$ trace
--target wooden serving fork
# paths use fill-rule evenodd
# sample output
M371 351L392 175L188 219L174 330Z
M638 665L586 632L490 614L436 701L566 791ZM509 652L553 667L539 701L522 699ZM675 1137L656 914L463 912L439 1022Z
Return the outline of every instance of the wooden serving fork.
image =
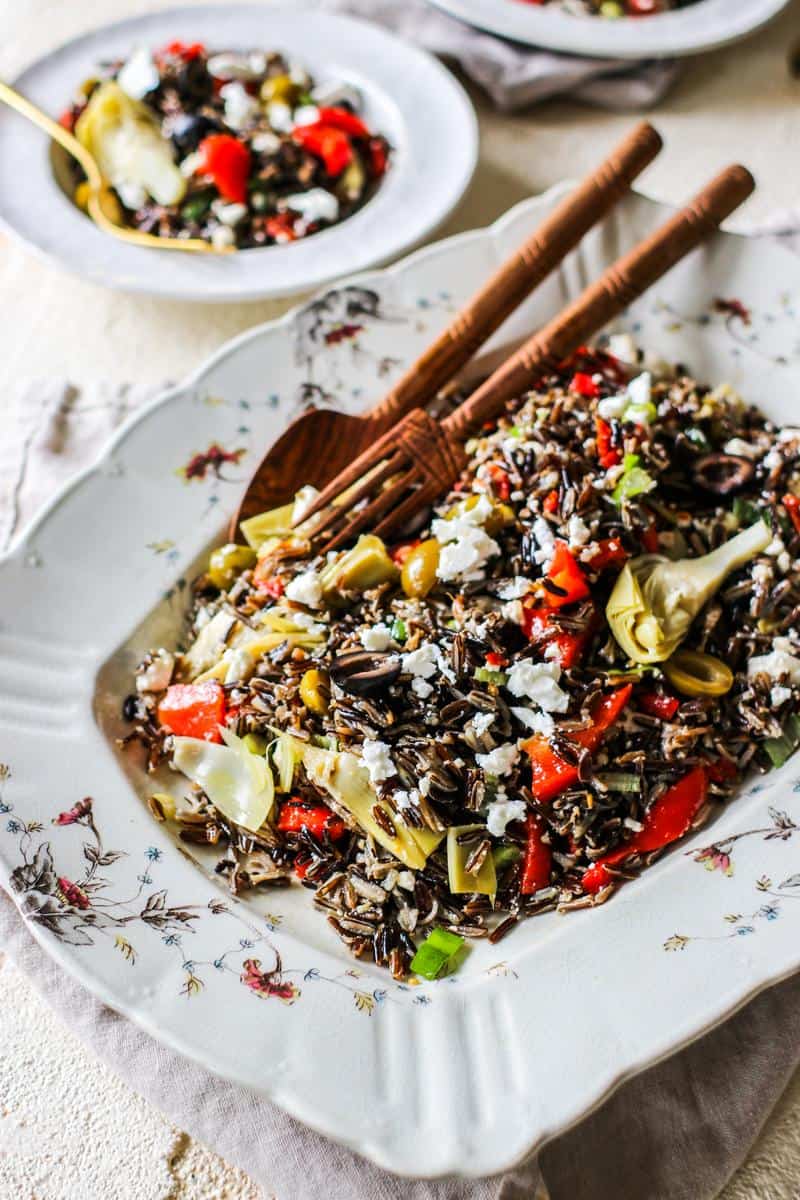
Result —
M228 529L234 541L240 521L288 501L306 483L321 488L414 408L431 400L499 326L627 192L635 178L657 156L663 141L651 125L641 122L575 190L566 197L486 283L376 407L364 416L351 416L331 410L311 410L293 422L271 448L254 473Z
M487 421L499 416L507 400L519 395L605 326L716 229L721 222L750 196L756 184L746 168L733 164L711 181L693 200L635 248L614 263L570 305L533 336L450 415L439 422L422 410L413 411L365 452L324 489L302 519L319 552L333 549L366 529L383 537L405 525L414 515L450 489L467 463L464 441Z

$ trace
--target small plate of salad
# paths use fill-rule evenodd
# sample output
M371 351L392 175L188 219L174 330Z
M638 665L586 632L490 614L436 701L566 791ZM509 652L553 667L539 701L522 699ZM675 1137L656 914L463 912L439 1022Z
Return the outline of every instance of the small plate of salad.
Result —
M737 41L758 29L785 8L789 0L431 0L436 5L467 23L522 43L579 55L616 59L668 58L697 54Z
M470 182L477 155L476 123L470 103L452 76L430 56L361 21L309 9L239 5L167 11L121 22L85 35L35 63L15 82L18 89L58 119L92 154L117 194L124 224L157 237L204 239L214 248L239 252L222 256L176 256L111 241L85 214L88 185L78 164L10 112L0 114L0 220L34 248L104 285L188 300L232 300L279 296L305 291L341 274L390 259L428 235L451 211Z

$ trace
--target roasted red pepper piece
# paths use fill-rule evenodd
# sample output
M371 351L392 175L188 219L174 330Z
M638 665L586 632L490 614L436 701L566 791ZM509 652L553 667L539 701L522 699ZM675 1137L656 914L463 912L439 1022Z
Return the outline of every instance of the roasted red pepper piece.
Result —
M373 177L377 179L383 176L386 171L388 163L388 157L386 144L382 138L376 137L370 140L369 147L370 164Z
M569 383L569 389L586 398L597 398L601 392L599 386L589 373L581 372L576 372Z
M559 590L559 594L547 592L547 606L553 608L558 608L576 602L589 596L590 590L585 576L580 566L564 541L556 541L554 554L547 574L549 579Z
M273 564L267 559L263 559L256 564L253 573L253 581L258 590L263 592L276 599L284 594L285 586L282 579L272 574Z
M736 763L722 756L705 766L707 775L710 782L719 783L725 783L730 782L737 778L739 774L739 769Z
M368 138L372 135L363 120L347 109L336 106L334 107L320 107L319 112L319 124L338 129L353 137L362 138Z
M210 135L200 142L198 150L201 157L200 170L205 174L209 175L221 196L226 199L238 203L247 203L247 185L251 164L251 155L249 149L233 135L219 133Z
M268 236L279 242L290 242L298 239L294 229L295 217L289 212L282 212L268 218L265 223L265 230Z
M328 174L334 177L340 175L353 159L353 150L347 134L339 128L316 122L308 125L296 127L292 132L293 140L314 155L322 159Z
M790 493L788 493L782 497L782 502L793 525L796 532L800 533L800 498Z
M606 470L613 466L618 465L622 460L621 451L613 445L613 432L611 427L605 420L598 416L595 420L596 437L598 461L601 467Z
M647 528L642 531L641 536L641 541L644 548L648 553L658 553L659 549L658 532L654 524L652 522Z
M169 687L158 708L158 718L160 723L175 735L200 739L210 742L221 742L219 727L225 720L225 696L222 686L216 681L210 680L195 684L176 684Z
M548 802L578 780L578 768L558 755L543 735L536 735L523 743L523 748L528 755L531 765L533 795L541 802ZM603 697L594 705L593 722L589 728L570 734L570 740L592 753L597 749L608 731L617 720L629 701L632 691L632 685L626 685Z
M520 891L524 895L530 895L548 886L550 882L552 855L550 846L543 841L544 823L537 813L530 812L527 817L526 827L527 833L527 842L523 862Z
M587 564L593 571L598 572L614 567L622 567L630 556L619 538L600 539L593 547L588 547Z
M584 891L594 894L613 880L607 868L622 863L633 855L652 852L664 848L684 835L706 800L708 788L708 773L699 765L670 787L654 804L644 819L642 829L627 843L593 863L583 875L582 883Z
M666 720L671 720L680 707L680 702L676 697L654 691L641 693L638 697L639 707L647 714Z
M543 650L555 647L557 661L562 668L567 669L576 665L580 660L594 630L594 626L581 633L574 633L563 630L553 618L554 609L546 607L525 607L523 611L522 629L526 637L540 645Z
M293 797L290 802L284 803L281 807L277 827L281 832L298 833L306 829L319 839L326 832L334 841L344 835L345 829L344 822L325 806L308 805L299 799Z
M553 489L547 495L543 503L543 510L549 514L553 514L557 511L559 502L559 492L557 489Z
M507 472L501 467L496 464L492 464L489 468L489 472L492 483L492 487L494 492L500 500L504 502L510 498L511 487Z
M494 669L498 669L503 667L508 664L508 659L501 654L490 650L485 657L485 661L488 666Z
M155 58L172 57L180 57L186 61L190 61L205 54L205 46L199 42L188 44L177 40L167 44L161 51L156 52Z

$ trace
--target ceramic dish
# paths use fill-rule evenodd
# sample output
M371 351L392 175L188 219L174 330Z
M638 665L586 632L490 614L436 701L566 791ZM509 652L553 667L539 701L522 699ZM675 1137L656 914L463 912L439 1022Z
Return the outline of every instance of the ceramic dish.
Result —
M75 39L28 67L13 84L48 113L55 114L99 60L128 56L136 45L155 47L174 41L201 41L210 46L271 46L301 60L317 81L346 81L361 91L366 123L385 134L393 148L392 168L373 198L351 218L307 241L245 251L222 257L164 254L115 241L99 231L72 202L56 178L48 142L39 131L8 110L0 110L0 223L38 252L102 285L188 301L232 301L297 294L346 273L392 259L426 237L448 216L466 190L476 165L478 138L474 112L461 86L434 58L378 28L351 18L294 6L237 4L166 10L109 25Z
M661 58L690 55L720 47L745 37L767 22L785 7L789 0L699 0L685 8L645 18L608 19L573 16L554 7L536 5L519 0L430 0L436 5L467 23L522 43L579 55L624 59Z
M96 995L166 1043L223 1076L260 1090L296 1117L390 1169L409 1176L480 1175L501 1171L587 1113L620 1082L712 1027L759 990L800 968L797 798L800 764L796 758L737 797L718 818L597 910L526 921L497 947L478 942L457 975L415 986L393 983L382 970L354 962L297 887L241 903L228 896L192 846L179 848L145 806L154 784L114 742L127 730L119 710L135 665L150 644L173 645L186 605L186 584L222 530L253 464L291 416L312 402L360 412L412 361L486 276L530 233L563 192L559 189L517 207L495 225L426 248L389 270L355 278L277 321L242 336L126 426L100 461L66 490L0 564L0 758L2 770L0 877L49 953ZM630 311L625 327L668 360L686 361L700 379L727 380L779 421L791 422L800 372L796 319L800 261L778 247L724 233L681 265ZM543 321L620 253L665 218L665 206L632 195L503 329L508 341Z

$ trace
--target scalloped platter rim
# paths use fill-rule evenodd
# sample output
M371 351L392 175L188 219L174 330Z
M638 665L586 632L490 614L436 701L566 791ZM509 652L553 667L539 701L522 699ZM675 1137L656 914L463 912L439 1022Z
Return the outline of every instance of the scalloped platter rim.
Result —
M797 816L800 763L751 785L708 826L599 909L525 922L497 947L477 942L459 974L435 983L396 984L385 973L350 959L300 887L241 902L227 895L193 847L180 847L145 807L152 783L116 739L126 731L119 712L132 667L147 643L177 638L191 571L219 534L254 461L292 416L311 403L362 411L425 346L458 307L564 193L560 187L514 208L493 226L433 244L387 270L357 277L229 343L187 379L128 422L99 461L64 490L0 562L0 799L0 878L43 947L97 997L179 1052L232 1081L257 1089L298 1119L396 1173L413 1177L481 1176L505 1170L583 1117L620 1083L710 1029L759 991L800 968ZM724 233L685 262L628 313L622 324L664 357L689 362L702 379L728 380L778 418L790 419L790 392L800 381L796 310L800 297L800 261L783 248ZM505 326L504 342L539 324L615 256L664 217L665 206L632 194Z

